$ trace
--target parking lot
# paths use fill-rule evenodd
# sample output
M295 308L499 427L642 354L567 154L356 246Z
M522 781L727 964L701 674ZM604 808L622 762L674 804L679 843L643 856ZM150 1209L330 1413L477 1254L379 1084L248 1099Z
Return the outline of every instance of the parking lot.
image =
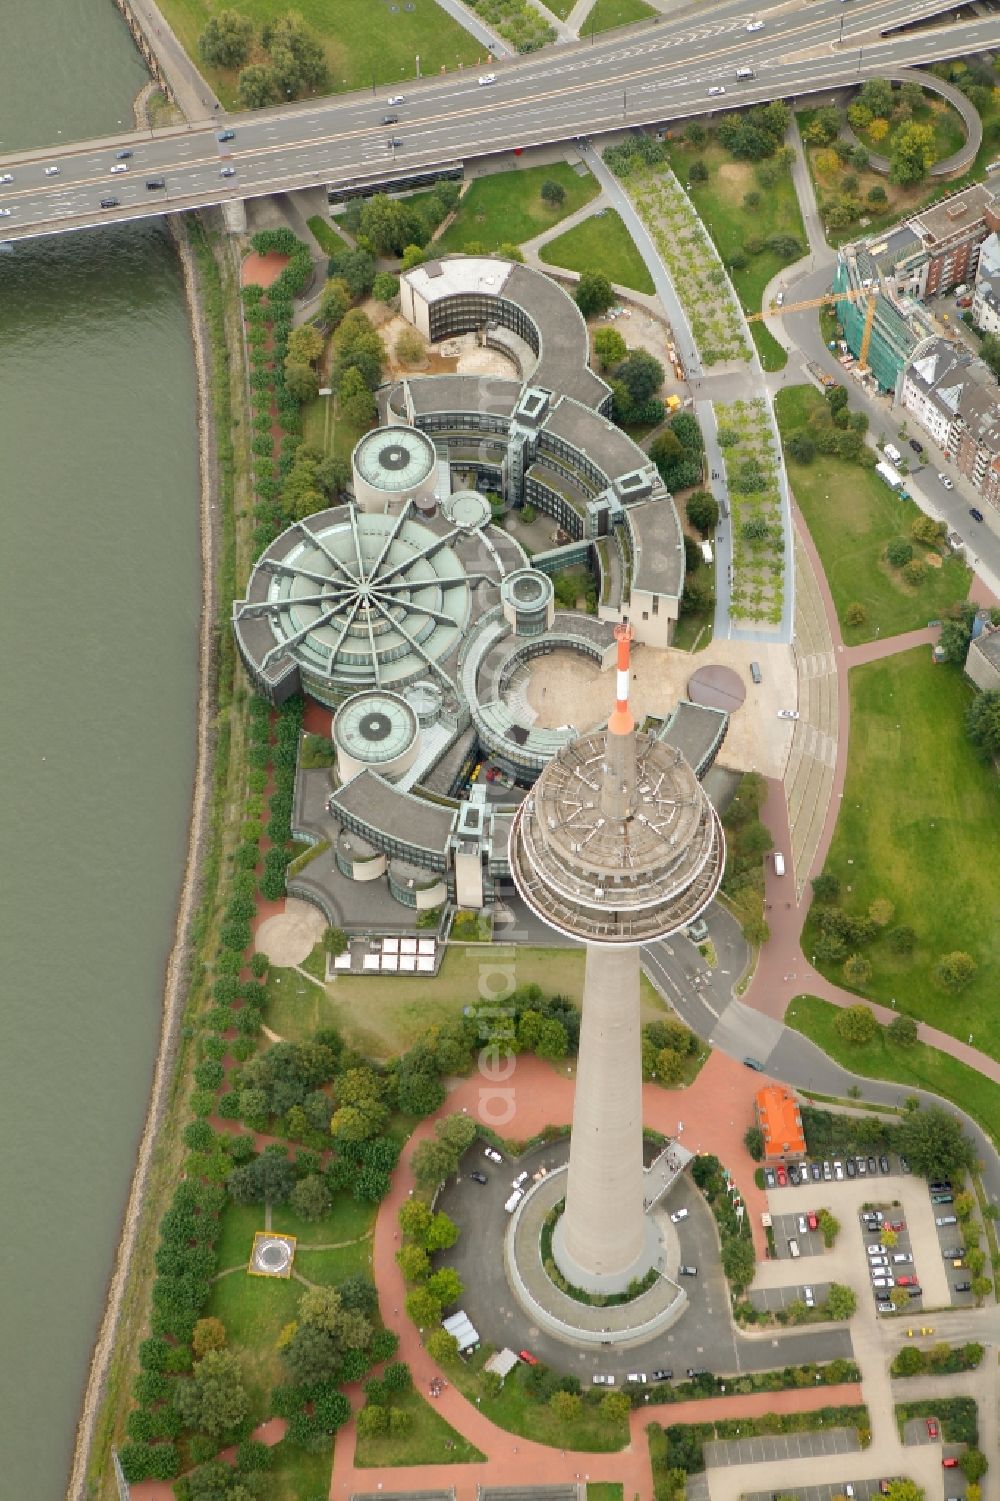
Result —
M825 1301L829 1292L830 1282L818 1282L781 1287L754 1289L749 1296L754 1307L768 1311L775 1312L798 1301L808 1303L807 1290L811 1290L814 1301L817 1306Z
M786 1214L772 1215L772 1225L778 1258L800 1259L793 1256L791 1245L794 1241L802 1258L823 1254L825 1248L822 1235L818 1230L810 1230L808 1214L815 1216L815 1211L804 1211L799 1214ZM819 1204L817 1208L825 1207Z
M854 1428L839 1427L795 1434L757 1437L711 1442L704 1445L706 1467L712 1467L741 1464L768 1463L793 1459L812 1458L859 1452L857 1432Z
M867 1212L863 1209L858 1221L864 1245L873 1292L879 1312L885 1314L893 1312L891 1294L894 1287L902 1287L907 1293L914 1313L920 1312L923 1306L922 1291L908 1227L900 1207L885 1203L872 1205ZM883 1244L883 1234L886 1230L894 1237L894 1244Z
M838 1481L833 1483L794 1489L782 1488L781 1496L795 1498L795 1501L833 1501L833 1497L842 1497L845 1493L845 1481ZM878 1480L853 1481L853 1491L854 1501L873 1501L881 1496ZM770 1489L765 1491L753 1493L746 1493L745 1501L774 1501L774 1490Z

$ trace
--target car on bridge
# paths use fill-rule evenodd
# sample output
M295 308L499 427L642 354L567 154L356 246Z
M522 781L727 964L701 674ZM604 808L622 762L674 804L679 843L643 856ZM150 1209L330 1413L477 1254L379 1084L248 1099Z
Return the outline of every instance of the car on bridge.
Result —
M750 33L760 32L764 28L765 23L761 20L755 19L746 23L745 30Z
M489 73L484 75L480 75L478 79L478 84L481 86L487 86L497 83L497 75L494 73Z
M388 98L387 102L389 106L395 106L402 105L405 101L405 96L399 95L393 95Z
M133 157L133 152L130 148L125 148L116 152L116 160L121 161L127 161Z
M111 175L120 175L128 172L129 169L127 163L123 162L119 162L110 168Z
M236 176L236 169L231 166L225 166L220 171L220 175L225 178L230 178Z
M12 212L10 208L4 207L0 209L0 216L6 217L10 217Z
M235 131L232 129L225 129L217 133L217 141L221 143L225 143L235 139Z
M61 169L58 165L50 165L44 169L44 176L49 177L59 174Z
M6 173L0 174L0 184L9 184L14 182L14 177L13 173L8 172Z
M708 89L708 97L715 97L725 95L726 91L725 87L721 85L713 86Z

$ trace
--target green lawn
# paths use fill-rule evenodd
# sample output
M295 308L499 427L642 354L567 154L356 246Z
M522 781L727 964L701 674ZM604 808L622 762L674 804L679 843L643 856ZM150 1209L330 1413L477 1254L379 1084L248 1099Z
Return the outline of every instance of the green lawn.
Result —
M996 1007L996 976L1000 969L1000 901L991 876L1000 856L997 775L979 760L964 735L963 718L972 691L957 669L934 665L927 648L921 648L853 669L850 674L850 736L846 786L827 866L841 879L843 904L850 912L863 913L877 896L895 904L894 923L912 926L918 937L914 955L898 958L878 939L867 950L875 971L865 993L886 1005L892 1004L964 1040L972 1032L975 1045L1000 1058L1000 1015ZM931 981L931 969L940 955L956 950L968 951L980 966L977 977L959 997L948 996ZM841 965L817 963L830 978L842 983ZM813 931L811 918L801 940L804 952L810 956Z
M846 643L850 645L919 628L967 596L971 573L957 557L944 557L941 568L930 568L923 582L914 588L906 584L900 573L885 561L885 548L892 537L909 536L911 522L921 513L912 501L902 501L874 472L839 458L819 455L807 466L787 458L789 481L821 558ZM822 395L811 387L798 386L779 391L774 404L783 439L807 424L810 415L827 407ZM853 601L864 605L868 618L859 626L847 625L845 615ZM927 550L915 543L915 555L927 557Z
M1000 1144L1000 1090L980 1073L939 1050L920 1043L905 1048L893 1045L884 1028L870 1044L857 1045L844 1042L833 1024L840 1011L830 1003L811 995L801 995L794 998L785 1015L784 1022L808 1038L843 1067L865 1077L899 1083L906 1090L917 1087L931 1091L959 1105L977 1120L996 1143Z
M329 255L333 255L347 247L347 243L331 224L328 218L318 214L309 218L308 225L319 245Z
M310 1452L283 1442L272 1450L273 1460L267 1479L267 1495L275 1501L323 1501L329 1494L332 1467L333 1447L331 1442L319 1452Z
M307 1247L297 1250L295 1266L298 1272L310 1282L335 1286L358 1272L371 1278L372 1268L372 1239L363 1239L355 1244L331 1250L312 1250Z
M543 0L545 8L563 20L567 18L574 6L576 0Z
M505 948L499 944L487 953L478 948L450 947L438 976L432 981L416 976L379 977L338 976L324 992L294 970L271 969L268 979L267 1025L288 1040L304 1040L325 1024L337 1024L350 1046L375 1057L388 1058L408 1049L430 1025L451 1018L477 999L484 974L495 968L494 973L512 974L514 985L535 982L547 993L563 993L579 1004L582 998L584 955L582 949ZM664 1004L643 976L643 1013L647 1020L664 1013ZM488 978L487 985L500 983Z
M453 222L434 244L440 254L462 251L468 243L480 244L494 251L503 243L519 244L534 237L582 207L598 194L599 185L589 173L581 177L566 162L556 162L549 165L516 170L476 178L462 199ZM565 195L562 203L554 207L543 201L540 194L541 185L550 179L563 187Z
M624 1489L622 1483L607 1482L591 1483L586 1484L586 1501L624 1501Z
M335 1196L330 1213L320 1223L310 1223L298 1217L288 1205L275 1205L272 1212L272 1227L280 1233L293 1234L297 1237L297 1247L300 1252L311 1245L337 1244L359 1240L370 1234L375 1218L375 1209L373 1205L360 1203L348 1193L340 1193Z
M617 211L606 209L595 214L542 247L539 257L546 263L579 272L592 269L604 271L612 282L651 295L655 291L652 279L636 246Z
M675 649L687 651L702 650L710 644L713 635L714 611L693 611L682 614L677 623L672 644Z
M249 1261L255 1232L264 1228L264 1208L258 1205L238 1205L228 1201L221 1217L221 1232L218 1247L218 1267L222 1270L238 1266L246 1267Z
M766 240L777 233L795 236L805 254L807 239L791 174L785 173L774 188L759 189L752 164L737 162L711 136L705 146L697 149L682 139L670 143L670 163L681 182L687 185L690 162L701 159L710 173L707 182L690 184L688 192L729 270L734 287L746 312L760 311L764 287L791 258L766 249L751 258L743 270L729 268L732 255L745 249L747 237L756 236ZM761 323L749 325L765 370L783 369L787 360L784 350ZM761 200L755 208L744 208L744 196L751 192L758 192Z
M524 1368L520 1366L507 1377L499 1397L493 1398L485 1394L480 1377L481 1368L488 1356L486 1351L481 1351L467 1362L452 1362L448 1370L449 1380L472 1401L479 1397L481 1410L487 1418L509 1432L561 1449L597 1452L613 1452L624 1448L628 1442L628 1422L611 1422L603 1415L595 1402L585 1400L580 1416L570 1422L561 1422L546 1403L542 1403L527 1388Z
M426 76L463 64L469 67L484 59L484 49L433 0L409 0L412 10L399 5L393 14L384 0L299 0L294 8L324 43L330 75L330 92L371 87L373 79L381 85L395 85L415 76L418 56L421 75ZM209 15L223 8L211 0L163 0L162 11L190 55L198 62L226 108L236 107L237 72L204 67L198 58L197 43ZM258 26L287 12L287 0L226 0L227 7L251 18Z
M643 0L596 0L579 31L581 38L620 26L656 17L658 12Z
M358 1436L356 1447L355 1462L359 1467L406 1466L412 1465L485 1462L486 1456L466 1440L441 1417L431 1404L415 1391L393 1398L392 1406L410 1412L414 1424L407 1434L399 1437L387 1436L374 1438Z
M302 407L303 423L303 442L324 451L349 460L355 446L367 428L344 420L338 414L338 402L336 397L318 397Z

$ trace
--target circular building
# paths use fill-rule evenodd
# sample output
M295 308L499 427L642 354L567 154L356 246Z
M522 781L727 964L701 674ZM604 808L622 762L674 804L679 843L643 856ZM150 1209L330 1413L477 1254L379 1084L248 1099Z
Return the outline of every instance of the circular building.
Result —
M489 501L476 490L456 490L443 501L441 509L444 516L453 526L467 532L480 530L491 522L492 513Z
M419 745L419 725L416 713L402 696L379 689L357 693L342 704L333 718L332 737L337 755L337 770L340 781L345 782L362 770L368 768L390 779L402 775L414 763Z
M447 688L452 681L444 665L456 653L471 623L471 585L457 547L463 539L452 537L446 524L417 522L408 510L398 516L339 510L320 513L287 529L258 560L250 577L246 599L234 605L234 623L240 652L257 688L278 703L297 687L332 708L362 689L378 688L396 692L429 676Z
M433 442L427 435L412 427L392 426L365 434L356 445L352 457L353 484L356 503L361 512L383 512L390 506L412 498L421 510L433 510L438 474L438 461Z
M739 674L732 669L718 663L699 668L688 681L688 698L692 703L733 713L745 702L746 691L744 683Z
M554 588L551 578L535 569L525 568L509 574L501 583L501 599L504 616L518 636L540 636L553 625L554 618Z

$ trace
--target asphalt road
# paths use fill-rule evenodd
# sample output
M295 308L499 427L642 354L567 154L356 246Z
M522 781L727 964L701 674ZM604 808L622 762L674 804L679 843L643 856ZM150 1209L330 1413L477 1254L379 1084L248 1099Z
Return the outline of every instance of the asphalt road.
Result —
M304 105L229 117L223 123L236 133L233 142L216 141L217 118L201 126L123 136L70 148L0 158L0 175L12 174L14 182L0 185L1 233L10 240L322 184L416 170L442 162L678 118L776 98L810 93L878 74L884 67L915 64L1000 45L1000 17L990 17L879 39L879 30L947 10L949 0L853 0L848 10L835 0L764 12L765 28L751 35L745 30L752 6L732 0L707 19L660 20L643 29L489 65L497 81L487 89L471 73L406 84L404 102L389 107L387 92L335 96ZM127 172L111 175L117 150L132 149ZM739 84L734 76L738 67L752 67L755 79ZM165 190L147 191L146 178L165 177ZM119 198L118 206L101 211L100 198ZM398 113L398 124L384 125L384 113Z

